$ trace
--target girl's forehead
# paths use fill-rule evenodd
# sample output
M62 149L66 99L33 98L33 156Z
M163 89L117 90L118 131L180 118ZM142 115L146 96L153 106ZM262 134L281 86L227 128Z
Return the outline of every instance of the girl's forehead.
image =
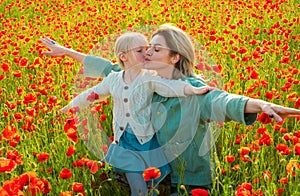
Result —
M148 44L147 41L148 40L142 39L139 39L135 40L135 42L133 44L134 47L144 46Z

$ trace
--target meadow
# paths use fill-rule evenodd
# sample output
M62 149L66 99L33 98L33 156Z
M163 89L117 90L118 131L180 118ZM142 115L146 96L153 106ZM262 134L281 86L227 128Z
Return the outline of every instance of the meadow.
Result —
M100 43L108 43L105 58L116 61L111 53L114 42L106 42L111 36L127 30L155 27L165 23L171 23L182 29L192 37L196 45L204 46L215 64L211 67L197 64L194 70L200 73L210 71L211 77L215 77L222 81L218 86L229 92L261 99L289 107L300 108L300 3L296 0L232 0L156 1L144 0L139 2L135 1L51 0L0 0L0 40L1 44L0 71L0 195L58 195L62 196L79 195L127 195L128 188L112 177L111 166L99 162L99 156L86 143L77 130L76 117L65 115L58 117L60 108L67 104L85 80L81 80L82 65L68 57L51 57L40 54L48 49L39 41L40 37L49 37L63 45L85 53L90 53ZM217 139L213 156L216 161L214 187L211 195L261 196L266 195L295 196L300 194L300 118L285 119L279 124L263 114L259 114L257 122L251 127L232 122L220 124L220 134ZM113 137L112 126L111 99L96 104L94 111L102 128L109 137ZM98 78L90 83L102 81ZM144 33L151 36L152 31Z

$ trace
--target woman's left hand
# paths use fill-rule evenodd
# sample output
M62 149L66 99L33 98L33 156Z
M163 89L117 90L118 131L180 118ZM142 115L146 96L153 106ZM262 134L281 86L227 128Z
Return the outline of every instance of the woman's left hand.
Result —
M282 118L296 117L300 117L300 110L299 110L292 108L284 107L279 105L273 104L267 103L269 104L264 104L262 107L262 112L263 112L269 115L270 117L275 119L276 121L281 122L282 120Z

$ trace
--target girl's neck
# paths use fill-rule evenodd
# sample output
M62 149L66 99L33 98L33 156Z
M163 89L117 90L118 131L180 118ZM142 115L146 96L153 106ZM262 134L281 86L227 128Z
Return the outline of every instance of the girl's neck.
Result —
M132 83L140 73L141 72L141 68L136 66L128 68L125 67L123 77L124 82L128 84Z

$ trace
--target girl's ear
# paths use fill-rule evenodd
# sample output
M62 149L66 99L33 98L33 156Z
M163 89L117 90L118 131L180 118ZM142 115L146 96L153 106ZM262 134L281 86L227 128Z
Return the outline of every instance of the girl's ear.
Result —
M119 59L123 62L127 61L127 59L126 54L122 52L122 53L119 54Z
M174 66L180 59L180 56L181 55L177 54L171 57L171 62Z

